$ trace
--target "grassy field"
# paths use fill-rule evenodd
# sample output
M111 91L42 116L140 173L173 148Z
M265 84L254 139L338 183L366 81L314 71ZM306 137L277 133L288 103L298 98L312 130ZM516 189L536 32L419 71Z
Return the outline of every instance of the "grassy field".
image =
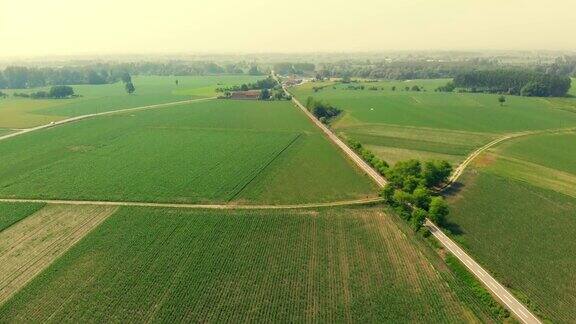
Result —
M404 234L380 209L337 209L270 211L236 211L168 210L149 208L122 208L0 308L0 321L21 322L303 322L427 322L459 323L474 321L491 322L473 301L462 302L452 291L459 285L445 268L437 268L422 253L422 242Z
M139 201L197 203L219 202L278 203L300 203L362 198L375 195L375 187L368 178L359 171L309 123L305 116L287 102L272 102L216 100L173 107L106 116L27 134L0 142L0 152L3 162L0 166L0 195L6 197L84 200Z
M99 225L104 219L112 214L116 209L115 207L99 206L65 206L49 205L0 232L0 304L2 304L37 275L45 269L61 255L88 233ZM38 206L20 205L28 211Z
M16 223L33 213L39 209L42 208L43 204L28 204L6 203L0 203L0 232L1 232Z
M347 84L325 83L308 83L293 89L293 93L303 101L309 96L326 101L344 110L345 114L333 123L332 127L342 136L356 139L365 144L382 158L390 163L410 158L441 158L456 163L460 161L475 148L504 133L523 131L571 127L576 126L576 98L531 98L515 96L507 96L507 103L502 107L498 104L497 95L484 94L440 93L434 92L435 88L449 80L413 80L404 82L391 81L352 83L353 86L364 85L366 90L349 90ZM410 88L415 85L423 87L425 91L404 91L405 86ZM312 88L326 86L315 92ZM378 90L368 90L373 86Z
M574 310L576 306L576 276L573 270L576 266L576 241L570 238L576 237L576 199L551 190L541 188L533 185L497 175L488 171L480 171L474 170L466 174L463 182L467 184L462 191L450 199L452 208L449 219L454 225L455 238L469 250L479 262L496 275L499 280L514 290L517 296L525 296L530 301L529 305L541 315L556 322L568 323L576 321Z
M497 152L509 157L519 159L536 164L544 167L551 168L576 175L576 133L564 133L562 134L556 134L525 137L505 144L498 148Z
M576 171L574 167L576 135L569 133L523 137L491 150L476 161L475 168L467 172L462 181L464 185L463 189L451 197L452 212L450 217L456 238L501 280L516 291L518 295L525 296L536 310L545 317L557 322L575 322L576 318L573 311L576 307L576 276L573 270L576 266L576 242L570 238L576 237Z
M6 99L0 100L0 128L25 128L40 125L74 116L169 102L216 96L215 88L222 86L235 85L248 82L252 82L262 77L239 75L225 75L221 76L182 76L174 77L152 76L134 76L133 81L136 88L135 94L127 96L122 83L99 85L74 85L75 92L82 96L78 98L58 100L54 99L40 100L10 97ZM40 89L26 89L24 90L5 90L6 93L38 91ZM175 84L175 79L179 79L179 86Z

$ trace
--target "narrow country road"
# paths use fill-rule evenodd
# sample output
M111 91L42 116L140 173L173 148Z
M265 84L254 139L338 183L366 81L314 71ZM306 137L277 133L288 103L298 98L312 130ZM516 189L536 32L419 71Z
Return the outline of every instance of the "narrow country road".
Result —
M446 235L434 224L428 220L427 220L425 225L429 228L431 232L436 238L439 241L475 275L500 301L524 323L534 324L542 322L535 316L520 302L502 285L486 271L463 250Z
M28 133L57 126L82 120L95 117L114 114L127 112L161 108L171 106L195 102L210 100L217 98L215 97L211 97L207 98L193 99L173 102L158 104L136 107L123 109L83 115L73 117L47 124L31 128L25 129L12 133L2 136L0 136L0 141L11 138Z
M437 226L427 219L425 224L442 245L452 253L515 315L520 320L524 323L529 324L541 323L539 319L535 316L504 287L499 283L489 274L462 249L440 230ZM377 172L363 160L328 128L312 115L288 90L283 84L283 89L287 95L291 96L293 101L327 136L331 140L339 147L364 171L382 188L387 183L386 179ZM472 154L459 167L460 171L450 179L451 183L457 179L469 163L477 156L490 147L512 137L505 137L494 140ZM273 70L272 72L273 77L279 81ZM519 136L525 135L519 133Z
M164 203L125 201L100 201L78 200L35 199L17 198L0 198L0 202L11 203L40 203L66 205L84 205L117 206L140 207L178 208L187 209L235 209L244 210L267 209L302 209L311 208L347 206L369 204L383 202L379 196L375 198L371 198L352 200L331 202L303 204L281 205L247 205L225 204L195 204L173 203Z

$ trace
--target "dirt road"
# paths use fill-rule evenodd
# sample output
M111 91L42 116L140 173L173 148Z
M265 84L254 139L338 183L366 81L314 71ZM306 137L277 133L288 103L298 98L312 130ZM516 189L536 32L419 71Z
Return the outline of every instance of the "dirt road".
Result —
M211 97L209 98L193 99L174 102L159 104L136 107L104 112L83 115L69 118L59 121L35 127L26 129L19 130L19 131L2 136L0 136L0 141L11 138L28 133L57 126L82 120L95 117L114 114L127 112L144 110L161 108L188 103L210 100L217 98L215 97Z
M77 200L34 199L6 198L0 198L0 202L15 203L41 203L63 205L81 205L104 206L121 206L144 207L176 208L193 209L255 209L298 209L328 207L347 206L377 203L384 201L379 197L353 200L331 202L303 204L281 205L247 205L225 204L193 204L171 203L138 202L120 201L99 201Z
M561 129L532 131L513 133L507 134L492 141L481 147L473 152L456 168L446 184L440 189L441 191L450 188L459 178L463 174L464 170L468 167L471 162L481 154L491 148L505 141L525 136L539 135L548 133L551 134L576 131L576 128L563 128Z

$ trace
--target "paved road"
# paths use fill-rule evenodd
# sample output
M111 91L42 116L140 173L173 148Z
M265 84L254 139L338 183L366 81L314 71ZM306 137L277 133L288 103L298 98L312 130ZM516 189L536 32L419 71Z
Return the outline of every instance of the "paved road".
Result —
M89 114L73 117L55 122L31 128L21 130L14 133L11 133L0 137L0 141L35 131L49 128L90 118L107 115L126 112L143 110L160 108L194 102L210 100L217 98L215 97L211 97L209 98L193 99L167 103L151 105L130 108L105 112Z
M19 198L0 198L0 202L15 203L42 203L68 205L90 205L113 206L151 207L172 208L197 209L240 209L244 210L265 209L298 209L326 207L349 206L376 203L384 201L379 197L353 200L331 202L303 204L283 205L246 205L224 204L192 204L170 203L137 202L121 201L98 201L76 200L31 199Z
M504 287L467 254L434 224L427 219L426 225L434 236L476 276L498 299L524 323L531 323L529 324L541 323L539 319L535 316L520 302Z
M519 319L526 324L541 323L539 319L535 316L506 289L491 276L461 248L459 247L434 224L428 218L425 224L444 247L452 253L512 312ZM292 97L294 102L322 131L354 161L363 170L374 179L377 184L382 187L388 182L385 179L363 160L341 140L329 129L315 118L293 95ZM507 139L514 137L521 136L527 134L519 133L519 135L500 138L493 141L476 151L468 158L468 162L463 165L457 176L452 178L454 182L470 162L474 158L490 147ZM291 95L287 89L283 87L284 91L289 95Z

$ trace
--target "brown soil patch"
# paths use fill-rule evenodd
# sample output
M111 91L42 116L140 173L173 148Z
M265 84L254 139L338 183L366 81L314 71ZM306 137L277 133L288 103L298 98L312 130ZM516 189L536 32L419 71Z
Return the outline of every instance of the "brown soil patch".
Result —
M495 154L489 153L484 153L477 157L473 162L473 166L478 167L486 167L491 165L496 161L497 157Z

